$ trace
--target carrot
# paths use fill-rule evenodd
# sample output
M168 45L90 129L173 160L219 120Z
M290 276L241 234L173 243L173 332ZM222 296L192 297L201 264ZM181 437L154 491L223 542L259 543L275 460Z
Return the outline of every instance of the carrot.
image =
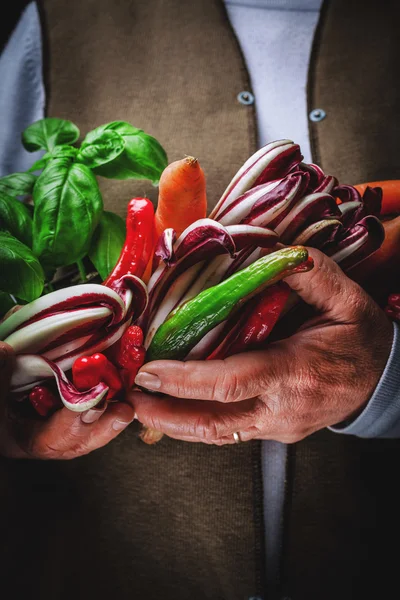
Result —
M205 175L197 159L190 156L171 163L164 169L159 182L159 192L158 203L155 215L156 234L158 238L166 228L172 228L176 231L177 237L194 221L206 217L207 205Z
M385 304L388 294L392 291L396 284L400 286L400 215L392 219L384 221L385 237L383 244L379 249L363 261L348 271L347 275L358 283L382 306Z
M360 193L362 196L367 186L372 187L381 187L383 192L382 205L382 210L381 212L382 216L400 214L400 180L381 180L383 181L368 182L355 185L354 186Z

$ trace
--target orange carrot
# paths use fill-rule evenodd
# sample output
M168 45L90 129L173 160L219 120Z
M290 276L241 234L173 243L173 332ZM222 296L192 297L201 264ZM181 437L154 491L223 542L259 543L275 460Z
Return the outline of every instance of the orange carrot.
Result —
M400 180L381 180L383 181L368 182L355 185L354 186L360 193L362 196L367 186L372 187L381 187L383 194L381 215L393 215L400 214Z
M174 228L178 237L186 227L196 220L206 217L207 209L206 188L205 175L197 159L189 156L183 159L170 163L162 173L159 183L159 192L158 203L155 216L156 235L157 239L166 228Z
M382 306L384 306L388 296L391 292L394 285L399 282L400 268L400 215L393 219L384 221L385 237L383 244L378 250L363 261L348 271L347 275L358 283Z

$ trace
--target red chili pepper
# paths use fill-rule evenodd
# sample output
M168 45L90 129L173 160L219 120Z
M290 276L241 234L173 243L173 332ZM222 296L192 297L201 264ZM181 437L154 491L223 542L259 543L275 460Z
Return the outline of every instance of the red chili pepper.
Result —
M139 369L144 363L146 351L143 345L143 333L141 328L136 325L131 325L125 332L118 342L113 346L112 351L111 358L121 369L121 376L126 389L132 389L136 375Z
M121 378L115 366L108 360L104 354L98 353L91 356L83 357L76 359L72 367L72 376L75 387L80 391L84 391L89 389L103 381L109 388L106 399L108 400L114 397L123 387Z
M31 391L29 395L29 400L39 415L44 416L48 416L52 411L60 406L60 402L53 393L47 387L40 385L36 385Z
M146 198L132 198L128 204L126 222L126 235L125 242L116 265L111 273L102 284L111 287L114 282L126 274L131 274L140 278L144 273L147 265L152 255L154 244L154 208L152 202Z
M400 294L391 294L388 299L388 302L386 308L385 306L385 311L387 315L390 318L396 321L400 322Z
M266 340L274 327L285 306L291 290L289 286L284 282L280 282L268 288L247 303L236 325L231 329L222 342L207 358L207 360L226 358L228 356L242 352L249 349L254 349Z

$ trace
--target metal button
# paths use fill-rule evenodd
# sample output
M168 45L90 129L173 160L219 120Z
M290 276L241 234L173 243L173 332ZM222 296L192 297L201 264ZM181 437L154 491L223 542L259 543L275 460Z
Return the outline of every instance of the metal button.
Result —
M310 112L309 117L311 121L316 122L322 121L326 117L326 113L323 109L317 108L318 109L314 109Z
M243 91L238 94L237 98L240 103L246 105L251 105L253 104L255 100L254 96L251 92L247 91Z

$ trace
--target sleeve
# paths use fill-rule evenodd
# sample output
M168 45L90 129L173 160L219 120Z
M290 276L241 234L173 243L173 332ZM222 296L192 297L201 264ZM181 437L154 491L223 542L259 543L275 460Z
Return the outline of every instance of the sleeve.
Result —
M394 336L391 351L384 371L373 394L364 410L352 422L329 427L330 430L337 433L348 434L363 438L400 438L400 327L394 322Z

